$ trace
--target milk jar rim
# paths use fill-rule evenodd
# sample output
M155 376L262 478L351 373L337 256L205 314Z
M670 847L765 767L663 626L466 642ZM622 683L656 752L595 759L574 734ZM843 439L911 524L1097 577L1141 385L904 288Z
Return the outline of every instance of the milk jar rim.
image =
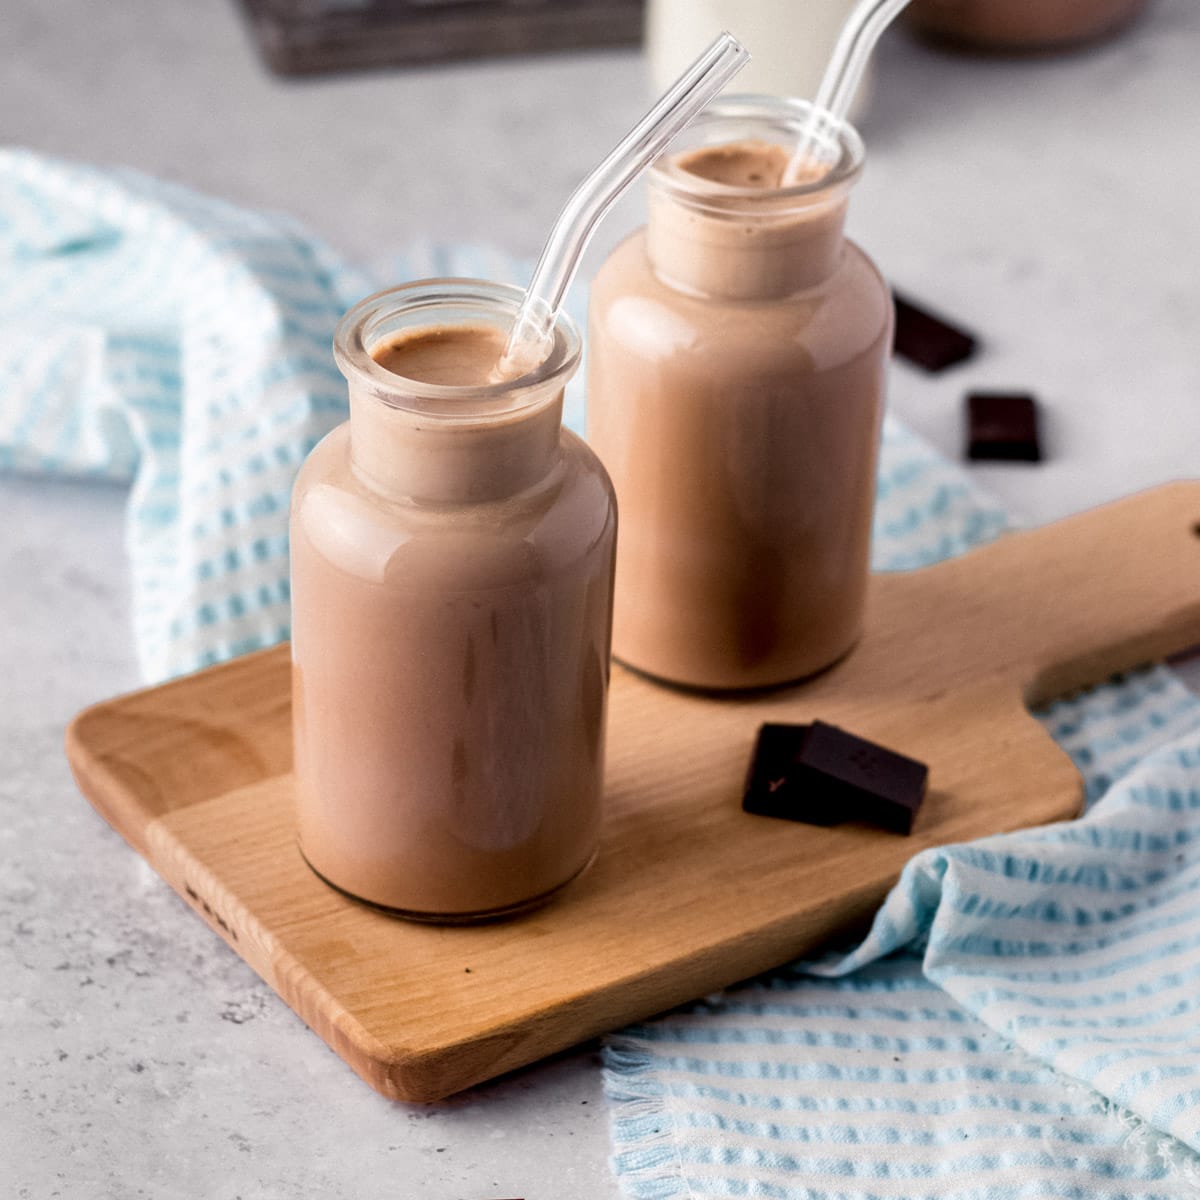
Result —
M678 166L679 155L704 147L745 140L768 140L784 146L797 144L815 106L808 100L764 95L735 95L716 99L677 139L647 173L651 187L688 207L714 215L761 214L765 207L780 215L817 205L824 205L848 192L861 174L865 160L865 148L861 137L850 121L837 121L827 113L817 126L817 144L838 154L826 175L783 188L742 187L703 178Z
M450 385L410 379L381 366L370 353L381 343L401 332L464 323L488 323L507 333L525 295L520 287L477 279L447 277L422 280L382 290L358 302L346 312L335 329L333 348L336 364L346 380L393 409L435 419L438 424L480 424L517 418L558 395L578 368L583 342L573 320L562 310L556 316L550 353L530 371L514 379L487 384Z

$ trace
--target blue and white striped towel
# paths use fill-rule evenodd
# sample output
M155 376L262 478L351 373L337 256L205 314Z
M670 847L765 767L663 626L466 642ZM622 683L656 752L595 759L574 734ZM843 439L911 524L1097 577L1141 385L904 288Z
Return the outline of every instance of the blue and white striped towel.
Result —
M794 967L611 1039L606 1050L618 1178L637 1197L1174 1197L1192 1193L1200 1130L1200 705L1158 670L1054 707L1043 719L1081 765L1096 803L1084 821L922 854L911 863L862 947L840 959ZM286 513L290 482L305 453L345 413L344 388L328 350L337 315L373 285L286 218L252 213L128 171L102 171L0 149L0 467L132 481L128 526L138 653L147 679L161 679L280 639L288 633ZM889 421L885 431L875 532L875 567L904 570L961 552L1001 532L1004 515L913 436ZM419 249L381 275L383 282L440 273L522 279L525 266L486 251ZM568 422L581 427L582 391L568 395Z
M339 313L377 285L284 217L251 212L129 171L104 171L50 160L22 150L0 151L0 467L133 481L126 534L133 574L135 640L143 675L152 682L278 641L288 636L287 505L293 475L313 444L346 415L345 386L329 351ZM941 468L924 447L894 428L888 433L879 546L889 566L915 565L963 549L1000 528L1001 513L976 506L961 475ZM444 274L522 280L528 268L492 251L423 247L390 266L382 282ZM567 423L582 428L582 389L578 378L567 400Z
M345 388L329 354L330 330L339 313L368 286L324 248L284 218L260 215L128 171L104 172L7 149L0 158L0 466L133 481L126 536L133 570L135 640L144 677L153 681L280 640L288 631L286 511L292 476L312 446L345 412Z

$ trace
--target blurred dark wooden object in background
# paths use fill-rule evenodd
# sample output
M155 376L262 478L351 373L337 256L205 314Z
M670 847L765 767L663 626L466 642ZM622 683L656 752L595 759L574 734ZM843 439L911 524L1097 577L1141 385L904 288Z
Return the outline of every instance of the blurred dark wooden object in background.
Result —
M636 44L641 38L643 0L242 0L262 56L274 72L291 75L425 63L449 59Z

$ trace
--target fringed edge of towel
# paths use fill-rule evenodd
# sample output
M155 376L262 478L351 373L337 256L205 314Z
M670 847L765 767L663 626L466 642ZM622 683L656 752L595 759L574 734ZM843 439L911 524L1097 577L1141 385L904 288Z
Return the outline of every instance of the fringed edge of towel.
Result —
M610 1111L610 1130L614 1151L610 1163L624 1193L636 1200L689 1200L694 1195L687 1182L679 1153L674 1117L670 1109L668 1091L655 1072L651 1056L632 1038L615 1034L606 1039L603 1050L605 1096L614 1104ZM1132 1159L1144 1167L1159 1167L1167 1176L1196 1190L1200 1196L1200 1155L1178 1139L1157 1128L1074 1077L1055 1071L1055 1078L1081 1111L1112 1118L1126 1130L1123 1146ZM1041 1069L1046 1066L1013 1042L1001 1038L1004 1051Z
M685 1200L692 1194L686 1182L679 1153L674 1117L669 1108L667 1089L655 1074L650 1056L632 1039L618 1035L607 1038L603 1050L605 1095L610 1102L610 1133L614 1151L610 1163L625 1194L639 1200Z

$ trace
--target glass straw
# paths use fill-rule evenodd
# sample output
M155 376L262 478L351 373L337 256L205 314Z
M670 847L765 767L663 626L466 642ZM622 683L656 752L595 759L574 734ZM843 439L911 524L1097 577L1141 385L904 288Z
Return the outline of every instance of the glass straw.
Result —
M720 34L571 195L550 232L514 322L503 355L493 375L499 380L513 378L532 369L547 354L549 337L559 309L595 227L621 194L662 152L749 59L749 52L728 31Z
M815 146L822 131L834 131L844 122L870 56L883 32L907 4L909 0L860 0L843 25L823 76L809 116L796 148L783 175L784 185L799 181L812 166ZM817 155L818 161L824 161L826 155Z

